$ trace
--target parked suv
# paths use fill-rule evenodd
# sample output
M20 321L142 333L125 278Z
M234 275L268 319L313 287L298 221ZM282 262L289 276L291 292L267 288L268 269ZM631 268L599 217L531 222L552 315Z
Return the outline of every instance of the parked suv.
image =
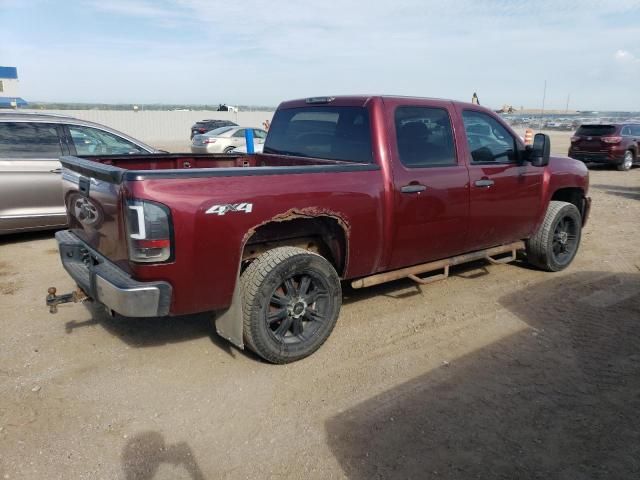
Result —
M634 163L640 162L640 124L598 124L596 125L581 125L571 139L571 145L568 153L569 157L586 162L606 163L616 166L618 170L625 171L630 169Z
M134 154L139 155L160 152L153 148L124 134L98 124L60 115L9 112L0 114L0 234L61 227L68 223L62 195L61 168L59 157L66 155L97 155Z
M237 126L237 124L231 121L225 120L206 119L201 121L196 122L191 128L191 132L190 139L193 139L194 135L206 133L210 131L221 127L232 126Z

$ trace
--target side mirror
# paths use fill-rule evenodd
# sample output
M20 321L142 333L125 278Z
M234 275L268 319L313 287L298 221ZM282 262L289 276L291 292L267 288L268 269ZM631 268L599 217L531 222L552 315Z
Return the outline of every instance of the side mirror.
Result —
M539 133L534 136L533 145L529 153L529 160L533 166L542 167L548 165L550 156L550 139L548 135Z

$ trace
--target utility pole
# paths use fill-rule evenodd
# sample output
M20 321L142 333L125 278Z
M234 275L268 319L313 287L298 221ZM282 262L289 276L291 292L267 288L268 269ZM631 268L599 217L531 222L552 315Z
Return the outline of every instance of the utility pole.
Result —
M570 92L567 96L567 100L566 105L565 114L568 114L568 111L570 99Z
M545 78L544 85L542 102L542 106L540 118L541 128L542 129L544 121L543 121L545 105L546 96L546 92L547 82Z

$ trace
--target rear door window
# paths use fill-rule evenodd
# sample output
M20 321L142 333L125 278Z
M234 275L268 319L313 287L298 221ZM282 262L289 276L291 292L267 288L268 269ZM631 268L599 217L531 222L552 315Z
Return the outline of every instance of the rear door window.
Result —
M318 158L363 163L372 163L371 137L368 110L362 107L328 106L314 106L278 110L273 118L264 148L265 153Z
M63 154L57 126L53 124L21 122L2 122L0 125L0 158L33 159L57 159Z
M109 155L139 153L147 153L146 150L131 142L113 134L95 128L72 125L69 125L69 132L77 153L77 155Z
M399 157L402 164L407 167L412 168L457 165L451 124L448 112L443 108L403 106L397 108L395 114L395 122L396 134Z

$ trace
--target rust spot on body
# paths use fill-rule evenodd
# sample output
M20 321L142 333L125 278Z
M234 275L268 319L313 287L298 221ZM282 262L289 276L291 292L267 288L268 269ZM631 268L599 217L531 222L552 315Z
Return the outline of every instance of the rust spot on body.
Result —
M336 221L343 229L347 240L349 239L350 233L350 227L349 223L345 221L339 213L319 207L305 207L307 208L298 209L294 208L270 218L254 226L247 231L243 237L242 245L244 246L248 240L252 237L259 228L270 223L275 222L279 223L296 219L328 217Z
M260 228L273 223L283 223L294 220L303 219L310 219L308 220L327 218L335 221L343 231L345 237L344 252L341 252L344 260L342 269L345 273L348 267L349 255L348 247L350 236L350 225L339 213L322 207L308 207L304 208L293 208L272 217L254 226L247 231L243 237L241 247L241 252L244 252L248 241L253 237Z

